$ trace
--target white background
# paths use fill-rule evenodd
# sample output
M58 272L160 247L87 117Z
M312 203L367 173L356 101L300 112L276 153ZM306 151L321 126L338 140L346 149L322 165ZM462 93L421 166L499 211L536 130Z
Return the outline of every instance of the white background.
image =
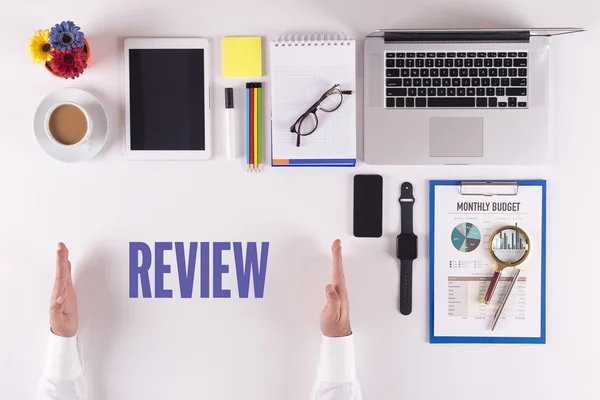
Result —
M43 362L47 332L47 306L53 278L55 242L63 240L71 247L81 314L80 336L85 346L87 371L93 399L307 400L315 376L320 339L318 320L329 272L329 244L336 237L343 239L359 374L366 400L409 399L590 399L598 396L600 344L597 299L599 269L597 256L599 130L598 125L600 45L600 11L592 0L472 1L308 1L260 0L255 1L125 0L67 2L3 0L0 6L0 288L0 398L32 399ZM550 165L541 167L376 167L361 165L355 169L268 169L260 175L247 175L238 163L225 160L221 127L222 81L216 80L214 121L217 159L195 163L128 163L124 156L124 100L122 47L124 37L165 36L275 35L290 30L340 30L360 38L376 27L495 27L583 25L589 32L552 40L552 127L554 154ZM532 346L486 345L428 345L428 219L427 180L443 178L548 178L548 344ZM216 299L128 299L128 241L266 240L272 243L264 300ZM77 165L61 164L40 151L32 133L32 117L39 101L52 90L71 85L91 91L105 104L113 129L105 149L93 161ZM77 81L62 81L30 62L26 54L27 40L35 30L71 18L86 32L93 52L90 68ZM399 217L399 184L405 180L414 182L420 257L415 265L413 314L406 318L398 313L398 265L393 256ZM384 175L384 238L355 240L351 235L352 175L372 171ZM363 71L359 55L359 83Z

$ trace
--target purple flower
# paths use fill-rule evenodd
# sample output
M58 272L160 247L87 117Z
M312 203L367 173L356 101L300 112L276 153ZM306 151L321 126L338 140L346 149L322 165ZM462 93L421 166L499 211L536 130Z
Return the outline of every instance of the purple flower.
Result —
M80 31L80 27L76 26L73 21L63 21L61 24L57 24L50 29L49 42L53 48L60 50L70 50L75 48L84 47L84 33Z

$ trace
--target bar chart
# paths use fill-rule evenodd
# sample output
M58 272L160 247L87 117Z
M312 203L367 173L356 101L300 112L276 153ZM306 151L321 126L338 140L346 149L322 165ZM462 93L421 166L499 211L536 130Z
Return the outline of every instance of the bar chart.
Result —
M521 234L516 230L510 229L506 229L495 236L493 240L492 247L495 250L526 250L526 243L521 236Z

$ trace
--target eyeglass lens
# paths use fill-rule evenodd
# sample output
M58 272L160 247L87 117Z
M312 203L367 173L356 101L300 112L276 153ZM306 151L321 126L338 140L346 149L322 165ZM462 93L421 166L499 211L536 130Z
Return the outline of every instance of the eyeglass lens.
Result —
M316 130L318 123L316 115L313 113L309 113L301 120L296 128L298 134L303 135L307 135L312 133Z
M327 112L332 112L338 109L342 102L342 92L337 89L332 89L327 93L327 97L319 104L318 109ZM306 114L304 118L300 121L296 127L297 133L301 135L307 135L313 133L316 129L318 125L318 120L314 112Z
M342 92L338 89L333 89L328 92L327 96L320 104L319 108L327 112L331 112L337 110L340 106L342 102Z

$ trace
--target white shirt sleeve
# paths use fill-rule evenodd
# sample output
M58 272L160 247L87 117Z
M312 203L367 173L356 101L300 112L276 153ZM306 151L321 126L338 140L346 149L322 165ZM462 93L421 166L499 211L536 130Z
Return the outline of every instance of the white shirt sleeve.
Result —
M353 334L349 336L338 338L331 338L323 336L317 382L315 386L313 400L362 400L361 390L356 375L354 352Z
M51 333L48 342L47 356L45 368L39 385L36 400L87 400L86 381L78 350L77 337L66 338L57 336Z

